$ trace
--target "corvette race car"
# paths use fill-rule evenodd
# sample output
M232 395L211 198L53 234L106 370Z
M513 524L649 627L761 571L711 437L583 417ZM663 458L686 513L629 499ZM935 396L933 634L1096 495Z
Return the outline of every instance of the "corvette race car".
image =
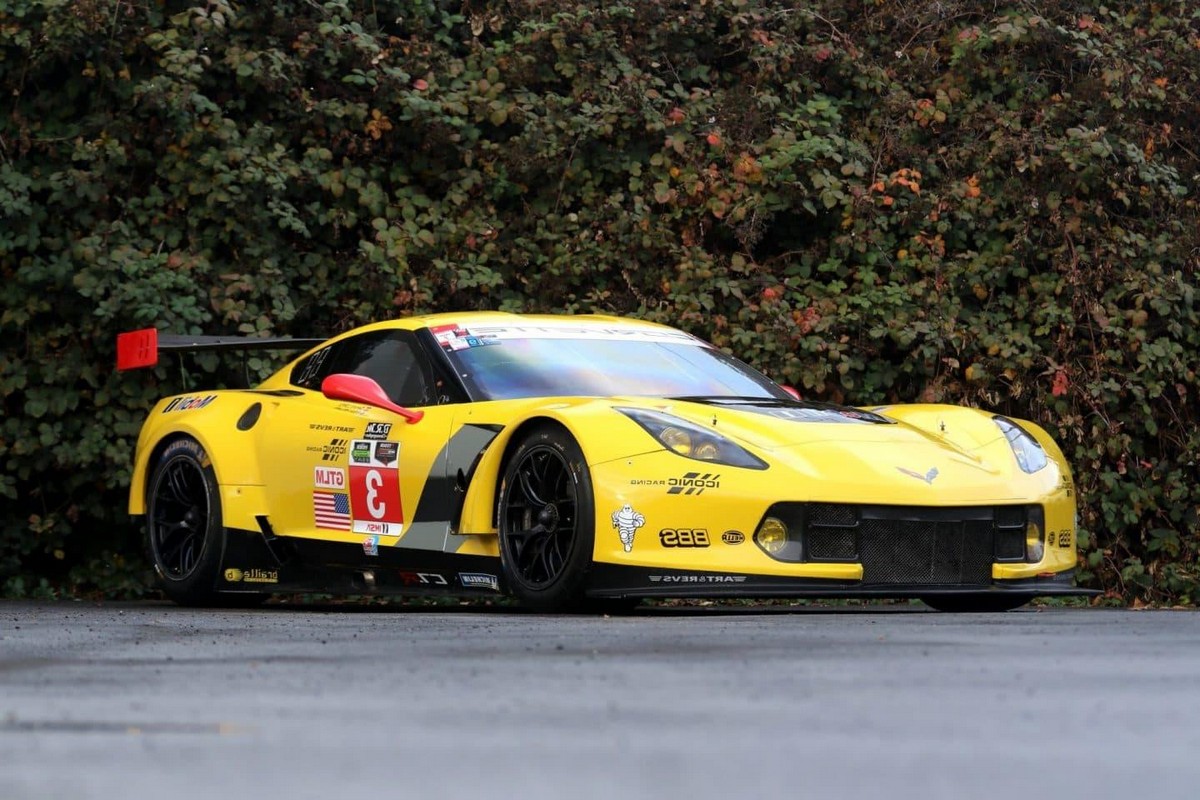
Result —
M801 597L918 598L941 610L1008 610L1043 595L1088 594L1072 584L1076 558L1075 498L1070 470L1054 441L1037 425L973 409L941 405L897 405L866 409L807 401L706 342L669 327L610 316L528 316L476 311L374 323L323 341L160 336L152 329L120 335L118 368L151 367L162 351L288 347L308 350L254 389L199 392L165 398L151 410L137 444L128 510L144 519L149 556L167 597L188 605L253 603L273 593L512 595L526 608L553 611L614 607L653 597Z

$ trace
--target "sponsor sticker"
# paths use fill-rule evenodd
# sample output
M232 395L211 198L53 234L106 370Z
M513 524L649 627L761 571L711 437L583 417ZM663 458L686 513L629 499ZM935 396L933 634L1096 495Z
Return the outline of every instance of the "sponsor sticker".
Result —
M374 456L376 461L384 465L389 465L397 461L399 449L399 443L392 441L381 441L376 443Z
M435 573L417 572L402 572L398 574L405 586L411 586L424 585L437 586L445 586L450 585L443 575Z
M317 423L309 423L309 429L320 432L343 433L349 434L355 431L354 427Z
M232 583L251 583L274 584L278 583L278 571L254 568L244 570L236 568L230 568L225 570L224 576L226 581Z
M743 532L736 530L727 530L722 535L722 541L728 545L737 545L741 544L747 539Z
M202 409L213 403L217 399L217 395L213 394L205 396L188 396L176 398L168 403L161 413L167 413Z
M709 536L706 529L677 528L666 528L659 531L660 543L664 548L706 548L710 546Z
M404 517L401 500L398 464L399 442L356 440L351 446L351 462L349 466L349 483L353 532L376 536L400 536L403 531Z
M368 556L378 556L379 548L379 536L367 536L362 543L364 554Z
M370 463L372 453L371 442L360 440L355 442L351 450L351 461L358 464L363 464Z
M726 583L741 583L746 580L746 576L732 575L686 574L680 575L653 575L647 576L651 582L669 584L703 584Z
M622 508L612 513L611 518L612 525L617 531L625 552L631 552L637 530L645 524L645 517L633 509L629 504L625 504Z
M337 461L345 454L348 440L343 438L333 438L327 444L323 445L310 446L306 448L307 452L321 453L321 461Z
M458 577L462 586L470 588L477 588L488 589L494 591L499 591L498 577L494 575L482 573L459 573Z
M668 479L669 488L667 494L699 495L707 489L715 489L720 487L720 474L691 472L687 472L681 477Z
M392 424L385 422L368 422L363 435L365 439L372 440L379 440L386 439L390 433Z
M337 489L344 490L346 485L345 471L339 468L325 467L314 467L314 487L320 489Z

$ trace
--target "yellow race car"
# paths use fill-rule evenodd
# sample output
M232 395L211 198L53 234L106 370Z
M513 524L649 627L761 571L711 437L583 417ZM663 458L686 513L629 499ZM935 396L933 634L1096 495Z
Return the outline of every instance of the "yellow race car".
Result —
M159 336L153 328L120 336L117 367L127 369L156 364L160 351L266 347L310 348L256 388L192 393L166 398L152 409L137 444L128 510L144 518L149 553L165 594L182 605L254 602L272 593L511 595L528 608L551 611L614 607L652 597L841 597L918 598L941 610L1007 610L1043 595L1088 594L1072 584L1076 557L1075 497L1070 470L1055 442L1037 425L973 409L941 405L902 405L865 409L807 401L706 342L667 326L603 316L532 316L479 312L408 318L368 325L324 341Z

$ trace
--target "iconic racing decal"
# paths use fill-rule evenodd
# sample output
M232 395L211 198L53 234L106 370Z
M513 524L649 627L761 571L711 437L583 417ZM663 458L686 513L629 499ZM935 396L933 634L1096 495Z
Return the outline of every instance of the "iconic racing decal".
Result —
M648 579L653 583L679 584L737 583L741 583L746 580L746 576L732 575L686 574L680 575L649 575Z
M400 572L399 575L404 585L408 586L417 585L425 585L445 586L450 585L443 575L435 573L413 572Z
M720 473L708 473L688 472L679 477L664 479L649 479L635 478L630 480L630 486L664 486L669 487L666 493L672 495L699 495L706 489L716 489L720 487Z
M728 545L737 545L742 543L747 539L743 532L736 530L728 530L723 533L721 538L724 543Z
M351 529L351 521L349 496L343 492L314 491L312 495L315 528L321 529L347 531Z
M306 448L306 452L321 453L321 461L334 461L339 460L341 456L345 454L348 440L343 438L333 438L328 444L322 445L311 445Z
M217 399L217 395L213 394L202 397L194 396L179 397L173 400L162 410L163 414L175 411L184 411L200 409L206 407L212 403Z
M311 430L320 432L341 433L351 434L355 432L355 428L349 426L345 426L317 423L310 423L308 427Z
M670 528L660 530L659 536L661 545L665 548L707 548L710 544L707 529Z
M611 515L612 526L617 529L621 541L626 553L631 552L637 530L645 524L645 517L636 511L627 503L622 508Z
M668 480L669 487L667 494L699 495L707 488L720 488L720 474L689 472L678 478L672 478Z
M904 474L921 480L931 485L939 473L938 469L934 467L924 474L922 474L906 468L897 466L896 469Z
M381 422L368 422L363 435L365 439L372 440L380 440L387 439L392 427L391 423Z
M314 467L314 487L320 489L329 489L344 490L346 486L345 471L339 468L325 467Z
M254 583L275 584L279 582L277 570L268 570L255 568L244 570L236 568L225 569L224 576L226 581L232 583Z
M458 576L460 582L464 587L489 589L493 591L499 591L499 585L497 576L483 573L459 573Z
M386 441L356 440L351 447L351 462L349 467L350 493L354 532L377 535L400 536L403 530L404 517L401 502L398 463L399 443Z
M368 556L378 556L379 550L379 537L373 535L365 537L362 543L364 554Z

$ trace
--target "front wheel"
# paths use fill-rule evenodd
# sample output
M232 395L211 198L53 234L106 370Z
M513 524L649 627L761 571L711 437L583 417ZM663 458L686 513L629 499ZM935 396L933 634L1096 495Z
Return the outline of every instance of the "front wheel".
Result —
M210 460L201 445L193 439L180 439L168 445L160 457L148 485L146 531L149 555L163 590L170 599L182 605L203 605L213 603L217 597L215 588L224 547L224 531L217 481Z
M956 613L969 613L973 612L986 613L1002 612L1019 608L1027 604L1032 598L1025 596L1011 596L1000 594L964 594L958 595L928 596L921 598L925 604L938 611Z
M575 611L583 608L587 574L591 567L594 538L594 502L590 474L581 449L571 435L558 426L547 425L535 429L523 438L513 453L503 474L498 494L499 540L502 571L508 588L525 607L540 611Z

